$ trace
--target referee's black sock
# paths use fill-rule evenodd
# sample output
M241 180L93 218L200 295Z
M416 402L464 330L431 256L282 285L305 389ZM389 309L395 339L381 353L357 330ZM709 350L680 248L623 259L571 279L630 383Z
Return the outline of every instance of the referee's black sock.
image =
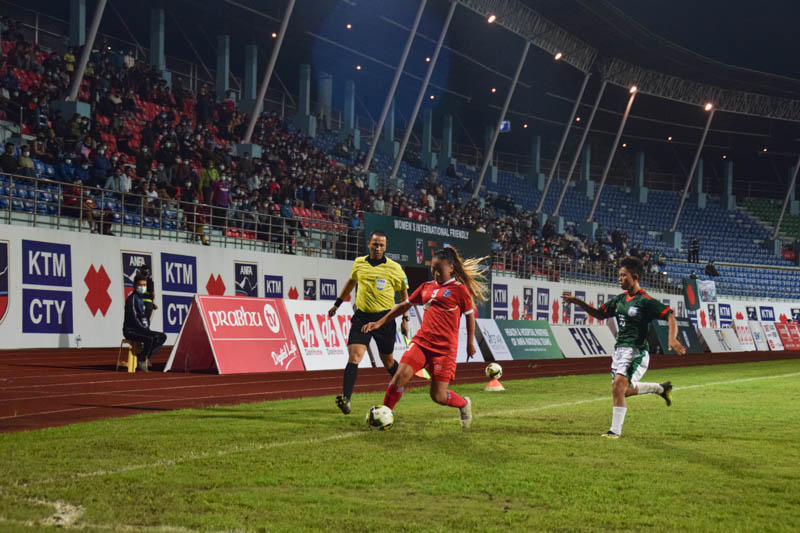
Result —
M357 377L358 371L358 365L353 363L348 362L346 366L344 371L343 384L343 396L348 399L351 397Z
M392 367L387 369L387 370L392 377L396 374L397 370L398 370L399 364L395 359Z

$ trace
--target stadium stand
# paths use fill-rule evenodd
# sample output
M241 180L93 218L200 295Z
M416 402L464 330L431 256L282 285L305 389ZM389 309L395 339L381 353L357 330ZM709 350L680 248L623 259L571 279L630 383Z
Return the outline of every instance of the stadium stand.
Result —
M107 48L92 53L78 99L92 103L92 118L62 117L48 105L67 90L77 51L49 51L27 41L8 19L0 67L0 118L21 115L22 133L32 140L0 158L0 206L10 223L13 213L34 217L72 217L88 223L90 231L107 234L138 230L140 235L183 230L206 243L206 236L267 241L275 251L292 252L297 241L317 250L335 234L345 241L330 251L337 257L351 257L362 249L357 230L363 210L476 229L492 234L495 268L522 275L567 276L594 281L614 282L616 261L630 253L644 258L651 284L668 291L678 291L679 279L703 268L677 260L687 253L670 248L659 237L669 226L679 201L679 193L651 190L648 204L637 204L625 190L612 184L604 188L595 218L601 228L595 236L580 235L575 229L591 209L591 200L570 187L561 210L569 229L563 236L540 226L532 213L542 195L533 182L500 169L496 182L485 181L486 194L480 202L469 199L477 170L462 164L445 172L428 172L404 161L400 167L401 189L378 184L373 191L361 176L362 154L329 130L309 139L273 112L265 112L258 122L254 139L266 151L263 159L235 157L233 145L242 138L247 117L231 99L216 103L205 86L195 95L178 83L171 89L152 67L119 50ZM719 292L737 296L797 295L800 275L796 270L763 270L746 266L789 267L794 263L759 247L770 234L760 222L777 223L777 211L765 200L747 200L746 210L726 211L712 198L704 210L688 202L678 228L685 235L696 235L702 244L699 260L720 262ZM389 175L394 159L377 150L372 168L379 176ZM544 212L552 211L564 182L555 179L544 202ZM800 233L800 217L785 217L784 228L796 239ZM211 196L212 182L229 182L227 194ZM294 235L297 222L304 231Z

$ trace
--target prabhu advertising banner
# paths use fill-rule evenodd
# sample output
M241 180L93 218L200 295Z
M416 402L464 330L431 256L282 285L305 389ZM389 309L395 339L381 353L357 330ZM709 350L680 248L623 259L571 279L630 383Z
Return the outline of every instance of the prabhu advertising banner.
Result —
M283 301L278 299L252 298L196 295L164 370L217 370L221 374L292 371L301 371L305 369Z
M609 357L613 355L616 341L608 326L587 326L579 325L575 326L555 325L551 328L557 343L565 358Z
M734 352L742 351L739 341L735 334L734 330L730 328L700 328L699 333L711 353Z
M762 324L768 345L770 350L775 351L781 351L785 349L782 342L775 325L776 323L766 322Z
M561 359L562 355L547 321L501 320L495 320L502 336L514 359Z

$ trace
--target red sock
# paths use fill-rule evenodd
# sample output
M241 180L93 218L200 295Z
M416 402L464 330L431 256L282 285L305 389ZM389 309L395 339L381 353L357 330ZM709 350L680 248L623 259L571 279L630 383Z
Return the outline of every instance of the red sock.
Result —
M447 401L445 405L458 408L464 407L468 404L465 399L456 393L450 390L447 390Z
M390 384L386 391L384 399L383 404L393 410L395 406L399 401L404 391L404 387L398 387Z

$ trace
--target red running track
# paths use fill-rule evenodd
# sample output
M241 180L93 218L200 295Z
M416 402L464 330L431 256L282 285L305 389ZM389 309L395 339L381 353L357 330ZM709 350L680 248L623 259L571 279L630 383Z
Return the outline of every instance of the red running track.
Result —
M165 347L154 359L154 372L114 373L117 348L105 349L41 349L0 351L0 432L22 431L97 419L184 408L196 408L224 404L235 404L302 397L330 396L330 407L334 410L333 397L341 391L342 370L260 374L226 375L195 373L162 373L169 352ZM609 372L609 358L503 361L504 380ZM800 352L745 352L739 353L678 356L654 356L650 368L657 368L800 358ZM388 376L384 369L360 369L356 393L383 391L388 383ZM459 364L456 383L477 383L486 381L484 374L485 363ZM411 386L426 385L426 381L415 378Z

